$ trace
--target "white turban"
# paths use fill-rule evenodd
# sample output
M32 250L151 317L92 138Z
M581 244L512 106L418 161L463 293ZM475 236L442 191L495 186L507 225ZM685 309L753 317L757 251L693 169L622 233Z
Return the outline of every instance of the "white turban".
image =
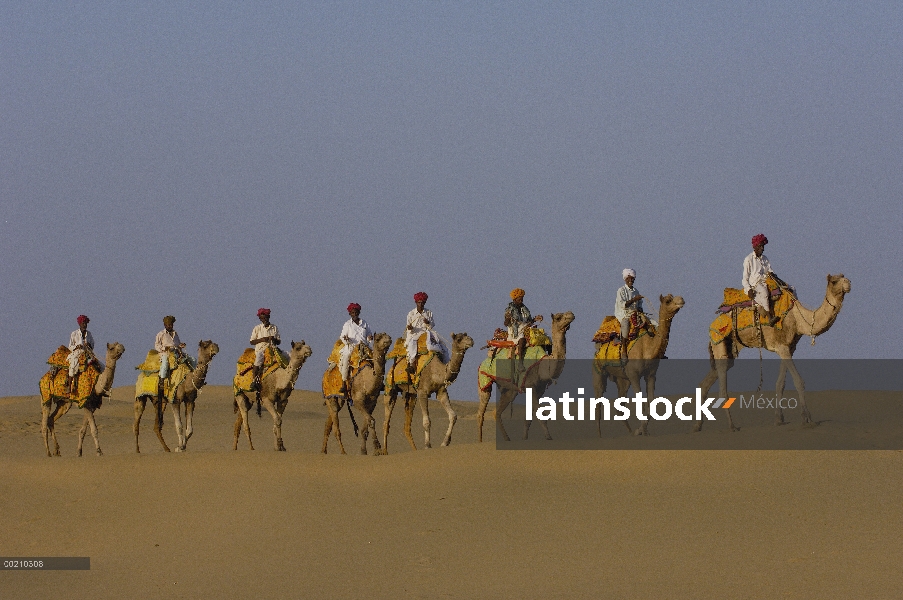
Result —
M629 268L625 268L622 273L622 278L626 280L627 277L630 276L635 278L636 274L635 270Z

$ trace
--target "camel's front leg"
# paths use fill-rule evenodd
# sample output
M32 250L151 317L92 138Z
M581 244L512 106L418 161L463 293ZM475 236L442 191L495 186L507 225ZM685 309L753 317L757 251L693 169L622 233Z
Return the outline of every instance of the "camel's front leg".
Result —
M277 411L272 399L266 397L262 397L261 402L263 406L271 416L273 420L274 450L281 451L280 447L281 441L281 433L282 415Z
M53 429L53 415L50 408L51 404L47 403L48 404L42 404L42 420L41 424L42 430L42 437L44 441L48 457L52 456L49 446L49 442L51 437L51 433ZM57 445L57 455L59 455L58 444Z
M445 386L442 386L436 393L437 400L446 411L448 416L449 422L448 428L444 439L441 446L446 447L451 443L453 428L457 420L457 416L450 403L450 400Z
M186 400L183 402L185 409L185 443L189 440L193 433L193 413L195 406L195 402L193 401Z
M102 456L103 454L99 444L98 433L93 411L93 410L84 407L85 413L83 424L80 430L79 435L77 454L79 457L82 456L83 440L89 427L96 446L96 452L98 456Z
M814 423L805 401L805 384L792 359L792 354L789 348L785 347L777 347L776 352L781 358L781 368L785 368L790 371L796 390L799 396L799 402L801 409L802 422L805 424L812 424ZM783 393L783 389L777 393L777 402L779 403Z
M545 382L538 385L534 386L534 394L535 398L543 398L546 390L548 386L548 382ZM546 421L544 420L539 420L539 424L543 428L546 440L552 440L552 437ZM529 429L532 423L532 419L525 419L525 425L523 439L527 441Z
M174 397L170 403L171 412L172 412L174 420L174 425L177 435L177 439L175 451L178 452L182 452L184 448L185 444L184 432L181 417L181 403L177 397Z
M145 409L146 401L146 396L141 396L135 399L134 410L135 418L133 428L135 436L135 443L136 453L140 453L139 440L140 421Z
M649 421L652 419L651 412L651 403L654 399L655 381L655 374L650 374L645 377L646 383L646 388L647 408L649 412L646 419L640 423L640 427L635 433L635 435L649 435L648 430ZM638 390L641 388L635 388Z
M429 413L429 395L427 390L422 389L417 391L417 400L421 407L422 413L422 421L424 429L424 448L431 448L430 433L431 423Z
M393 389L388 393L384 394L384 431L382 448L376 454L388 455L388 437L390 429L390 423L391 417L398 395L398 389L393 387Z
M478 435L478 441L483 442L483 433L482 435L484 421L485 417L485 413L491 398L492 388L491 383L485 391L481 389L478 390L479 404L477 415Z

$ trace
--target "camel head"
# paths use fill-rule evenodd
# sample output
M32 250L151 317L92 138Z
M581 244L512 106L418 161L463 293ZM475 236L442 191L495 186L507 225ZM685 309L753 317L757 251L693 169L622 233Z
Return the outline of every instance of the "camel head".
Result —
M828 293L841 302L845 294L851 292L851 282L842 273L835 276L836 275L827 274L828 289Z
M552 321L552 329L555 331L567 332L571 324L575 318L574 313L569 311L564 313L554 313L551 315Z
M375 355L385 356L391 346L393 341L391 336L386 333L379 333L374 336L373 346Z
M108 343L107 346L106 361L108 364L117 360L121 357L125 350L124 346L120 342L115 342L112 344Z
M298 361L299 366L303 364L305 360L311 356L312 352L311 348L306 344L304 339L297 343L291 340L291 351L289 354L290 362Z
M452 343L453 349L459 349L463 352L470 348L474 346L474 340L466 333L459 333L461 334L452 333L451 336L453 341Z
M219 351L219 346L210 340L206 341L202 340L199 342L198 359L198 364L208 364Z
M667 318L671 318L684 306L685 302L681 296L674 296L669 294L665 296L660 295L660 313L659 318L660 322Z

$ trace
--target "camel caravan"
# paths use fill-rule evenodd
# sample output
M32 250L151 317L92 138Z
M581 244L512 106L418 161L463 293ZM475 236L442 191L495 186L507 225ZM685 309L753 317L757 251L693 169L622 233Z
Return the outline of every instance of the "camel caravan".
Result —
M361 317L361 305L352 302L347 308L349 316L328 358L321 383L326 414L321 453L327 453L330 434L345 455L340 426L341 412L345 408L364 455L371 439L374 455L387 455L391 416L400 395L404 399L404 434L412 449L417 450L411 428L416 405L421 407L425 449L431 447L429 400L432 395L445 410L449 421L441 445L450 445L457 416L449 399L448 387L457 380L466 353L475 343L467 333L452 333L448 341L437 332L434 314L426 308L427 293L414 294L415 307L407 315L404 336L394 339L388 333L375 333ZM781 359L775 395L782 396L788 371L793 378L804 424L814 423L805 401L805 384L792 359L799 341L808 335L813 341L833 325L852 286L844 275L827 275L827 288L821 305L811 310L801 304L794 289L776 276L763 252L768 239L760 233L752 238L753 250L743 261L742 289L725 288L723 302L709 328L710 369L699 386L704 397L717 380L721 398L728 397L727 374L743 347L775 352ZM493 388L498 396L494 418L500 440L510 440L501 416L528 388L539 397L561 376L567 359L566 336L575 317L572 311L552 314L548 335L524 303L525 291L516 287L504 312L504 328L496 329L477 374L479 404L477 411L478 440L482 442L483 424ZM623 269L624 285L616 291L615 314L604 317L593 338L592 386L597 398L603 398L610 380L623 398L631 388L638 393L644 381L646 398L654 398L658 365L666 356L672 322L686 303L680 295L660 295L657 321L645 312L634 269ZM84 437L90 428L98 456L102 455L94 413L111 393L117 362L126 350L119 342L108 344L103 362L95 355L88 317L80 314L67 346L60 346L47 361L49 369L39 382L42 406L41 430L47 456L61 456L54 425L74 404L84 411L84 420L78 435L77 455L81 457ZM134 408L135 452L139 452L140 421L149 400L154 409L154 431L164 452L171 452L162 435L166 406L171 408L176 437L175 452L185 451L193 432L193 412L210 363L220 350L212 340L199 341L196 359L188 354L174 327L175 317L168 315L138 370ZM235 421L232 448L237 451L242 429L253 451L249 415L255 405L259 417L264 407L273 419L274 450L285 451L282 433L283 415L301 369L313 351L304 341L291 343L289 352L282 351L279 329L270 322L270 309L261 308L247 348L238 359L233 384ZM384 422L380 441L373 412L383 394ZM649 435L647 418L634 427L625 419L628 434ZM774 424L784 424L782 408L777 406ZM539 420L546 439L553 439L546 422ZM526 419L522 438L527 440L532 419ZM739 431L727 409L728 428ZM598 435L602 436L601 415L595 415ZM695 421L693 431L701 431L702 421Z

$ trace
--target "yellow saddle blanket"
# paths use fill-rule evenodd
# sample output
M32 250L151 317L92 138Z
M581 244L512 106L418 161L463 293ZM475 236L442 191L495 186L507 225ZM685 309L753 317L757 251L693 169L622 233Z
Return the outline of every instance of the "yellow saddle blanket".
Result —
M145 360L142 364L135 367L139 372L136 383L135 397L150 396L156 397L157 395L161 357L155 349L151 349L148 353ZM164 397L171 402L175 395L175 391L182 382L192 371L192 367L186 362L180 362L171 354L167 354L170 369L169 375L164 381Z
M322 389L324 397L340 394L342 381L339 369L340 355L341 350L344 345L342 341L338 340L334 345L333 349L328 358L329 366L324 373L322 380ZM366 346L357 345L352 350L349 360L350 369L349 372L349 381L352 381L361 367L367 364L372 365L372 351Z
M719 314L710 326L710 337L712 344L716 345L722 342L731 334L733 327L732 311ZM773 328L780 330L783 326L783 319L792 308L795 301L792 294L786 291L773 300L773 311L778 320ZM738 332L755 326L755 306L738 309L737 320L737 326ZM767 318L760 315L762 326L767 326ZM727 299L728 287L725 291L725 299ZM742 290L734 290L742 293Z
M254 392L254 384L253 367L255 359L255 348L246 348L237 363L236 374L233 379L233 390L234 394ZM288 367L289 357L280 350L270 346L264 351L263 370L261 376L261 382L278 369Z
M100 374L99 370L93 363L87 364L87 357L84 353L80 358L74 394L69 395L69 388L66 384L66 377L68 373L68 364L67 359L70 353L69 349L65 346L60 346L50 357L47 362L51 367L40 380L39 387L43 406L57 400L73 401L81 408L92 394Z
M412 384L416 388L419 383L421 373L430 361L437 357L440 352L434 351L428 351L426 343L426 332L418 338L417 351L417 360L413 377L407 372L407 350L404 337L397 338L391 352L387 355L387 359L395 359L392 367L387 369L385 386L386 394L395 386Z

